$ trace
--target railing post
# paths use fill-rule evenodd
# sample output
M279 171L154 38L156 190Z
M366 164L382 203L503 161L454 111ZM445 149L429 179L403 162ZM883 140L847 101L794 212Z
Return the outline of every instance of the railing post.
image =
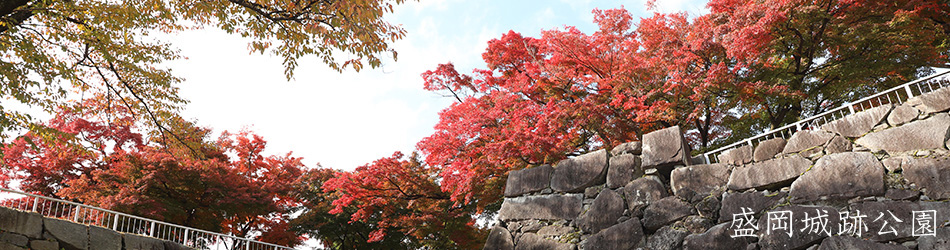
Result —
M78 223L80 221L78 220L81 207L82 206L76 206L75 212L74 215L73 221Z
M182 244L186 246L188 246L187 243L189 239L189 231L191 231L187 228L185 228L185 230L183 242Z
M38 206L40 198L38 197L32 197L34 198L34 202L32 210L34 212L38 212Z
M149 222L151 223L150 229L149 231L149 235L150 237L154 237L155 228L156 224L154 221Z
M118 231L117 226L118 228L119 220L119 214L114 214L114 219L112 227L113 232L114 231Z
M910 85L905 85L904 88L906 92L908 99L912 97L914 97L914 96L910 87L908 86Z
M248 241L244 241L245 243L245 250L249 250L250 248L250 242Z
M752 140L747 140L747 144L751 147L754 147Z
M848 103L845 105L847 105L850 112L850 114L854 114L855 112L854 108L852 103Z
M704 153L705 164L711 164L709 156L709 153Z

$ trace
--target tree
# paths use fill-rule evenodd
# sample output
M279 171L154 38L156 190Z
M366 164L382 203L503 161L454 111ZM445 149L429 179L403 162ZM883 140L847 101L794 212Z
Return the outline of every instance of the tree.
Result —
M404 0L338 1L295 1L289 0L267 1L245 0L181 1L154 0L121 1L11 0L0 2L0 80L0 97L51 113L55 112L69 100L83 99L87 94L108 94L109 105L126 107L138 119L147 119L153 127L166 133L170 131L162 125L173 121L174 114L186 101L178 96L176 84L180 79L161 66L163 62L182 57L167 43L154 40L152 34L173 33L181 30L211 26L252 39L249 46L251 52L269 52L284 59L285 76L290 79L300 57L314 55L332 68L341 71L348 67L359 70L366 64L371 67L380 66L383 57L397 54L388 44L403 37L405 31L400 27L383 21L382 16ZM6 132L24 129L45 134L53 131L44 129L30 114L5 103L0 109L0 136L8 136ZM334 54L346 53L350 59L338 60Z
M800 117L817 114L840 105L847 101L898 85L928 72L928 66L941 66L946 63L950 40L945 14L950 10L950 5L943 1L912 0L894 1L861 0L855 1L756 1L714 0L707 4L711 11L709 15L715 24L712 29L724 42L727 56L742 63L747 81L765 83L786 88L788 94L777 96L755 92L754 113L774 128L795 121Z
M441 190L437 180L436 169L423 164L415 153L407 158L399 152L395 152L392 156L379 159L370 164L359 167L352 172L338 172L335 177L325 181L322 187L324 192L338 194L332 205L331 214L341 214L352 208L351 223L372 223L373 231L369 233L368 242L383 242L388 239L393 239L392 234L403 235L414 245L432 249L470 249L482 247L488 231L476 227L472 206L459 205L451 201L448 193Z
M226 132L214 142L207 139L211 130L195 127L190 123L179 120L177 134L185 136L185 141L193 144L189 148L181 143L161 145L135 132L134 121L130 116L123 116L108 122L95 120L94 113L82 113L65 108L46 125L59 131L55 140L43 140L30 133L3 147L1 180L6 184L10 180L20 180L20 189L150 218L206 230L223 232L242 237L254 236L259 240L291 246L301 243L302 239L289 228L289 211L299 203L291 195L292 183L302 174L300 158L289 156L267 156L261 155L267 143L259 136L246 132L231 134Z

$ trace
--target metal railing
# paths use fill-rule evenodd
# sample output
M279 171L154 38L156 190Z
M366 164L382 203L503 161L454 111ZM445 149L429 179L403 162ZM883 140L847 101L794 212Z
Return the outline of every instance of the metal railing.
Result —
M59 199L21 192L0 187L0 206L38 213L44 216L67 220L83 224L111 229L115 231L152 237L177 243L193 248L215 250L219 249L236 250L291 250L291 248L229 235L182 226L145 218L105 209Z
M934 74L909 82L861 99L851 102L845 103L841 106L832 109L817 115L802 119L796 122L736 142L702 154L703 159L706 164L710 164L718 161L717 156L728 150L748 145L750 147L754 149L756 145L762 141L777 138L781 138L786 139L796 132L803 130L812 130L820 128L824 124L843 118L848 115L865 110L883 105L890 104L898 105L905 102L910 98L934 91L934 90L950 86L947 82L931 81L936 78L950 73L950 69L943 72Z

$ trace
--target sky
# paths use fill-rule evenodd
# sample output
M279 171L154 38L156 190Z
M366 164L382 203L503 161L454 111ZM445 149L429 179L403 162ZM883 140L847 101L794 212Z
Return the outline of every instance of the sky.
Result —
M266 54L248 54L247 40L215 29L189 31L176 34L171 41L187 59L168 63L173 73L186 79L180 86L180 96L190 101L181 115L217 132L247 129L260 135L268 142L266 154L282 155L291 152L294 157L303 157L304 165L350 170L399 151L410 154L421 139L433 133L439 111L451 105L453 100L425 90L420 75L442 63L452 62L461 73L470 73L472 69L486 67L480 58L489 41L511 30L536 38L541 31L574 26L587 34L594 31L592 10L624 7L633 15L635 21L652 14L644 1L540 0L501 1L422 0L406 2L397 6L385 19L406 29L408 35L391 45L398 53L398 60L387 59L381 67L340 73L329 68L314 57L301 59L292 80L285 79L280 58ZM657 12L686 12L693 16L705 13L704 2L684 0L658 1L654 4ZM334 54L342 59L346 54Z

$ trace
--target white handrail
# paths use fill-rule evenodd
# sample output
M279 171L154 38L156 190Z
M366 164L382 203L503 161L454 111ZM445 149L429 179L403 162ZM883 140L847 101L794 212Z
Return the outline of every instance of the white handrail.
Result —
M292 248L264 242L178 225L141 217L124 213L55 198L32 194L0 187L0 191L33 198L33 201L21 200L26 197L10 198L0 198L0 206L40 213L44 216L65 219L82 224L99 226L122 232L133 233L178 243L190 247L202 249L238 249L235 247L242 246L246 250L292 250ZM229 245L226 240L231 240Z
M915 84L919 84L950 73L950 69L943 72L934 74L912 81L908 82L873 95L862 98L852 102L843 103L843 105L813 116L805 118L795 122L733 143L702 154L705 164L711 164L714 160L719 161L713 156L727 150L732 149L744 144L752 146L754 141L763 138L770 136L774 138L777 134L784 136L783 132L794 127L796 131L803 130L807 130L811 128L816 128L819 126L807 126L809 122L817 122L818 119L847 109L849 114L855 113L854 106L872 100L876 98L887 97L888 104L899 104L904 102L908 99L915 96L912 90L911 86ZM926 91L918 85L918 95L930 92L934 90ZM891 93L895 94L896 101L889 99ZM900 90L904 90L905 98L900 98ZM869 103L870 107L874 107L874 103Z

